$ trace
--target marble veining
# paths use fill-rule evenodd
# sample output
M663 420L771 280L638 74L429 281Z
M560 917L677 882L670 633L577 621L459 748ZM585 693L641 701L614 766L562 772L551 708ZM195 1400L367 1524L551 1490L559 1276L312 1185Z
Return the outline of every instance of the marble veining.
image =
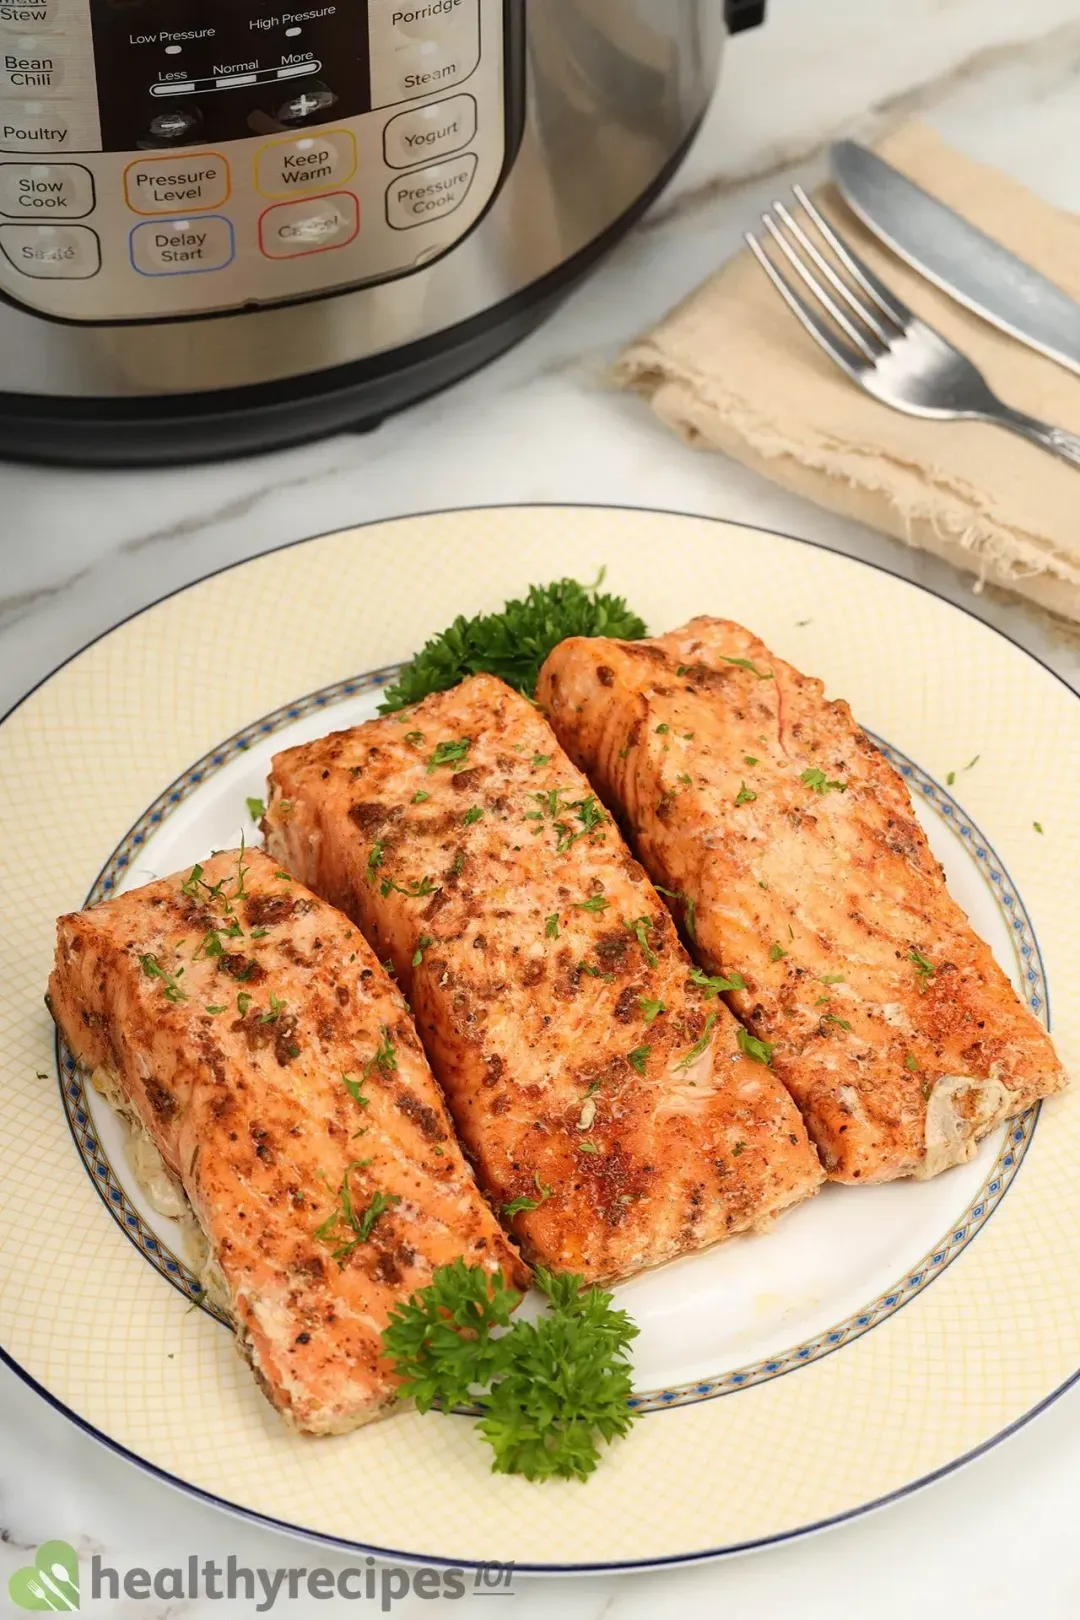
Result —
M530 500L610 501L699 512L777 528L879 563L974 610L1037 654L1080 690L1080 641L940 563L815 509L725 459L691 452L665 433L640 403L609 388L606 371L620 344L660 316L730 253L762 207L793 180L816 181L830 140L917 112L975 155L1002 166L1058 203L1080 209L1080 7L1069 0L772 0L769 26L730 43L723 88L682 171L642 224L544 329L493 367L370 435L349 435L274 455L197 470L90 473L0 465L0 712L84 642L150 601L203 574L276 545L349 524L443 506ZM500 1610L523 1620L557 1613L569 1620L633 1620L675 1609L739 1620L840 1620L873 1612L875 1620L1011 1618L1020 1605L1044 1620L1075 1620L1080 1604L1074 1509L1080 1465L1080 1394L1075 1394L965 1470L886 1511L812 1539L716 1566L625 1579L519 1580ZM181 1566L192 1555L226 1564L341 1568L348 1561L215 1511L146 1476L93 1441L0 1366L0 1606L9 1575L47 1537L67 1539L87 1564L94 1553L116 1568ZM256 1613L255 1602L200 1599L83 1603L83 1612L158 1620ZM378 1612L378 1604L278 1600L275 1614ZM404 1599L393 1612L408 1619L436 1608L473 1612L487 1597L470 1594L458 1602Z

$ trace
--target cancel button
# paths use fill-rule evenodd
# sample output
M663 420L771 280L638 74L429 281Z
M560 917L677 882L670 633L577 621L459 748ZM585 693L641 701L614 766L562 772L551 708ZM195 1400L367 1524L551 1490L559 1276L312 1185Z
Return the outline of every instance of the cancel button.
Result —
M397 229L409 229L435 220L455 211L465 199L474 178L478 160L475 154L470 153L397 177L387 191L387 215L390 225Z

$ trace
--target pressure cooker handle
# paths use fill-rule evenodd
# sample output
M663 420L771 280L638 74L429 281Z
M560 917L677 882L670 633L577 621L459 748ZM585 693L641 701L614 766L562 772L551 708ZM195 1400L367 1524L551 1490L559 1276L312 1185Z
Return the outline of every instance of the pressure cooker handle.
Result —
M725 15L729 33L735 33L759 25L765 21L766 0L725 0Z

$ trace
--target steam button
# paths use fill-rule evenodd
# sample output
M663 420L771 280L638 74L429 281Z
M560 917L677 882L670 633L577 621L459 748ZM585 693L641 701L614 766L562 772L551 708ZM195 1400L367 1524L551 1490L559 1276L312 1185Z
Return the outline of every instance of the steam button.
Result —
M427 5L406 5L397 0L369 0L369 18L372 102L377 108L423 96L460 84L472 74L480 60L480 38L477 0L431 0Z

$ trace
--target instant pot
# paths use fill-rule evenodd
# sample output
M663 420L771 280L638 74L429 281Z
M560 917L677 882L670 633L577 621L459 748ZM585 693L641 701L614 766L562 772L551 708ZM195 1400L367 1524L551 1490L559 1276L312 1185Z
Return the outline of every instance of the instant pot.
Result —
M159 463L254 451L376 421L474 370L531 330L644 209L674 172L708 104L726 34L762 21L762 0L233 0L0 0L0 455L70 463Z

